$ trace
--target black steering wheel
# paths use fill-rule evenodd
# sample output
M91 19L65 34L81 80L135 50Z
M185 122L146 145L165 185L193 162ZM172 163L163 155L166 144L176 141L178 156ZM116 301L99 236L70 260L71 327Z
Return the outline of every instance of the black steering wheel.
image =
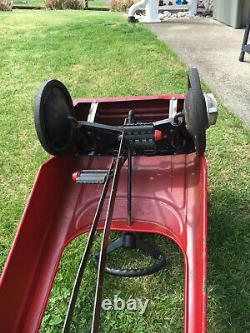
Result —
M113 242L109 244L107 251L107 255L119 248L123 248L129 250L134 249L138 249L142 251L147 255L151 256L156 262L150 266L144 268L130 269L114 268L106 266L104 271L109 274L118 276L127 277L136 277L150 275L158 271L163 268L166 264L166 259L165 255L156 248L149 244L145 242L139 237L134 233L125 232L122 236ZM95 266L98 266L100 255L100 251L93 256L93 261Z

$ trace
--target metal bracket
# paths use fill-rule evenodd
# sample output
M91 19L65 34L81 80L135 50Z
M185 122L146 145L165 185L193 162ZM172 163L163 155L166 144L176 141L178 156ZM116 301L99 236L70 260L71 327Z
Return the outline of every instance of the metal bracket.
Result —
M88 116L87 120L88 122L92 122L93 123L95 119L95 117L98 107L99 103L97 102L93 102L92 104L91 102L91 107L90 107Z

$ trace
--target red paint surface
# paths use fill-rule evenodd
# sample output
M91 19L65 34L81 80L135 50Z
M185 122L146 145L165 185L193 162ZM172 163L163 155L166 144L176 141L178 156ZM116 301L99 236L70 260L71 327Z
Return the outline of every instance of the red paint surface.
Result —
M43 164L39 171L0 280L0 332L13 333L33 333L38 331L53 282L63 250L70 241L82 233L88 232L91 224L101 191L102 185L87 185L75 184L72 179L72 172L83 169L106 169L110 165L111 157L98 157L82 156L77 158L72 156L65 156L60 158L53 158ZM178 244L184 256L185 290L184 313L184 333L197 333L206 332L206 245L207 223L207 200L206 165L204 156L198 157L194 153L186 155L143 157L135 157L133 167L132 226L127 226L127 164L122 168L112 222L112 230L156 233L170 238ZM98 228L102 229L106 208L106 204ZM80 100L79 111L84 108L84 103L92 100ZM158 107L159 115L165 113L167 109L163 103L162 110ZM147 110L147 98L141 97L141 102ZM107 99L107 103L115 106L117 100ZM160 97L168 100L174 96Z

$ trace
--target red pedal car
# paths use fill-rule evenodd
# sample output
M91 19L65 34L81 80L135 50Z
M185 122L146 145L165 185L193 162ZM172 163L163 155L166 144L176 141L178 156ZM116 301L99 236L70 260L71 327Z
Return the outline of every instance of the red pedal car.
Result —
M62 332L69 332L77 295L97 229L104 229L100 252L94 256L94 263L97 267L96 293L93 302L93 320L89 331L98 333L100 316L102 287L105 273L121 276L140 276L154 273L165 266L165 254L143 241L142 233L156 233L172 239L180 248L184 257L185 285L184 318L184 333L206 333L206 287L207 187L206 164L204 154L206 143L206 129L216 122L217 114L216 102L213 96L202 92L198 72L193 67L188 74L188 93L184 95L133 97L119 98L79 99L73 102L65 86L57 80L48 81L41 88L36 99L35 114L35 124L39 140L46 151L54 156L43 164L40 168L0 280L0 333L31 333L38 332L62 253L66 245L80 234L89 233L87 242L73 288ZM125 249L138 248L154 258L154 264L149 267L134 269L121 269L106 266L106 256L120 247ZM109 245L109 230L123 231L122 237ZM13 288L17 283L19 288Z

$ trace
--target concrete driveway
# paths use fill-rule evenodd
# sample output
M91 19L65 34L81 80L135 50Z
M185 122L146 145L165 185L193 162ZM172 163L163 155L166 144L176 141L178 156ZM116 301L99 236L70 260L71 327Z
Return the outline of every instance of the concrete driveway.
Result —
M147 27L157 35L162 40L168 44L185 63L198 68L201 77L209 86L215 95L250 128L250 55L246 54L244 64L238 61L244 30L242 29L236 30L211 19L205 18L195 18L191 19L187 18L180 19L170 19L166 22L157 24L147 24Z

